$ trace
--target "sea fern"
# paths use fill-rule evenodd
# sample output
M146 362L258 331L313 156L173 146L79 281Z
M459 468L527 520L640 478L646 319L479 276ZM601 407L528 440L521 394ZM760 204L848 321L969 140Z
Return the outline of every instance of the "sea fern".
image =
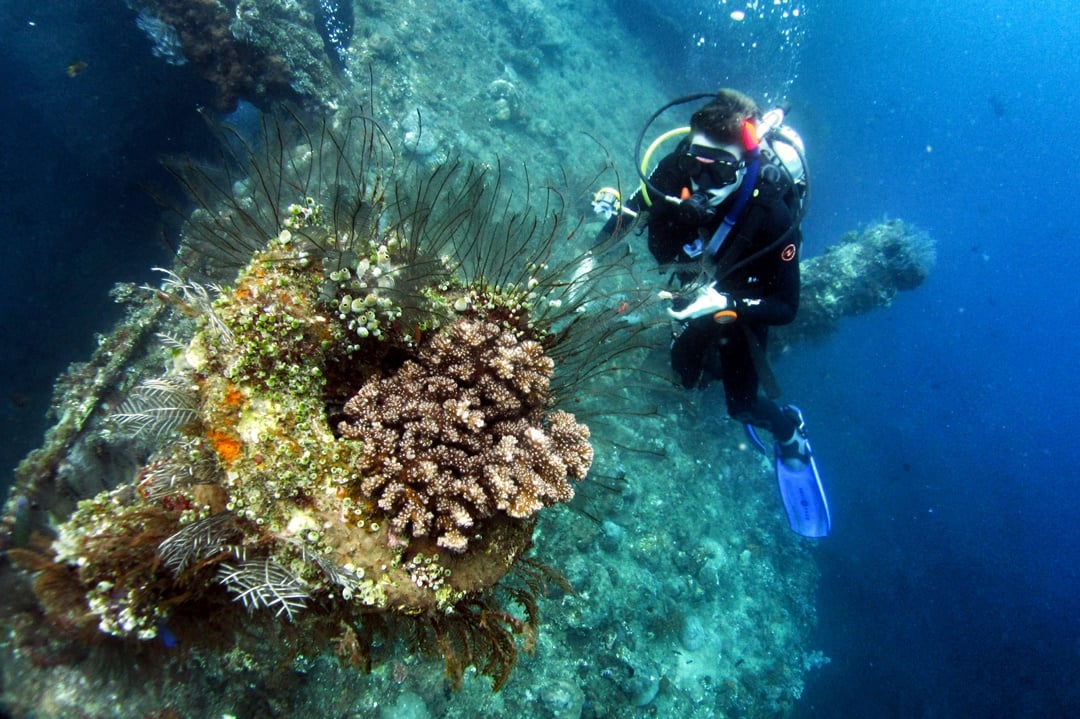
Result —
M165 275L160 292L149 286L143 286L143 289L157 292L162 299L178 306L187 315L193 317L202 317L226 346L231 346L235 341L232 331L221 319L214 308L214 297L221 293L221 288L215 284L205 285L191 281L186 281L173 271L158 267L152 269Z
M159 502L179 491L197 484L216 484L220 478L220 469L213 453L201 451L201 442L195 438L188 438L162 450L146 465L140 471L135 479L137 491L144 501L151 503Z
M158 553L163 565L176 575L180 574L186 569L226 551L229 545L239 539L240 533L235 516L228 512L221 512L185 526L158 545Z
M219 569L218 580L230 592L236 595L234 599L241 602L249 611L265 608L275 610L275 616L285 615L292 622L297 614L306 608L307 602L311 597L301 580L270 558L253 559L243 559L238 563L223 563Z
M130 430L133 435L161 438L198 420L198 397L190 379L182 375L172 374L145 380L139 384L111 417L112 421L121 427Z

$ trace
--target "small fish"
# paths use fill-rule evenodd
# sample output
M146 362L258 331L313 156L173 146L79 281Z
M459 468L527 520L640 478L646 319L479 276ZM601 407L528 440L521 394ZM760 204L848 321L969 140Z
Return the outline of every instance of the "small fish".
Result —
M1007 109L1004 103L998 95L992 94L987 98L992 112L998 118L1002 118L1007 114Z
M88 63L82 60L78 60L68 65L66 69L66 73L69 78L75 78L81 75L89 67Z
M163 646L167 649L172 649L176 648L179 642L176 636L167 625L164 620L158 620L157 624L158 636Z

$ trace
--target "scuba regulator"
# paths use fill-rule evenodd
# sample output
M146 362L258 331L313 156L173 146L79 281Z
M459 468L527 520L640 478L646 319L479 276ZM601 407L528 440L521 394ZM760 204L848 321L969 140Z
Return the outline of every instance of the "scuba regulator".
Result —
M618 189L610 187L604 187L597 191L591 204L595 213L603 216L605 220L609 219L616 214L623 213L633 217L637 216L636 212L623 206L621 202L621 195Z

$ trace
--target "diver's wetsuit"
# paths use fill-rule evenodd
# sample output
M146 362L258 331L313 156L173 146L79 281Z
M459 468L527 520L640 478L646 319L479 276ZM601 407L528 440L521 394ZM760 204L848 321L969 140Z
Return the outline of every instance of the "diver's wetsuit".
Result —
M801 232L797 227L785 236L796 220L794 190L789 179L761 159L762 171L755 186L756 192L719 251L714 275L718 290L734 299L737 321L720 325L708 315L691 320L671 348L672 365L686 388L696 387L704 372L722 379L729 415L738 420L762 427L781 440L793 436L795 422L759 392L759 375L754 359L755 353L765 356L768 326L791 323L798 308L800 284L799 259ZM661 266L673 266L675 277L685 281L699 273L701 259L692 260L682 248L700 236L706 245L734 203L738 190L725 200L711 220L698 227L680 222L675 204L656 197L647 209L639 191L626 204L633 210L648 209L648 248ZM690 185L690 175L679 167L686 152L685 143L662 160L649 178L653 185L666 194L678 197L682 188ZM614 230L613 220L605 230Z

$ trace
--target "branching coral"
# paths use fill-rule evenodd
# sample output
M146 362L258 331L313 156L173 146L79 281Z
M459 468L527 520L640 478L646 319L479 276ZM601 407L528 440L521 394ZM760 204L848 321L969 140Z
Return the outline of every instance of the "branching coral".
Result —
M583 479L593 458L587 428L565 412L552 412L544 429L544 406L553 363L536 341L523 340L491 323L460 319L421 348L415 360L406 362L393 376L368 382L343 408L349 419L338 426L343 437L361 441L365 449L358 464L361 491L389 516L391 526L396 533L421 537L435 534L438 545L459 552L466 551L470 536L482 531L483 521L498 512L517 519L527 518L548 504L570 501L574 492L567 478Z

